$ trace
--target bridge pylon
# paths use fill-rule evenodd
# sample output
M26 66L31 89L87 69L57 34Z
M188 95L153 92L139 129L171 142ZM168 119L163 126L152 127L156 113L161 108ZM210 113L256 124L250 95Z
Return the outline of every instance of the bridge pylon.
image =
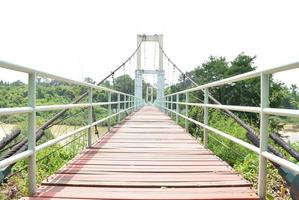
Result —
M137 105L143 98L142 92L143 78L143 74L153 74L157 76L157 97L156 102L161 102L164 96L165 78L165 73L163 67L163 50L162 52L163 44L163 35L159 34L160 35L154 34L156 35L137 35L137 46L138 46L143 42L156 42L160 45L159 52L159 68L157 69L150 70L142 69L141 62L141 49L140 47L137 51L137 68L135 71L135 91L134 93L137 98L135 101L135 105Z

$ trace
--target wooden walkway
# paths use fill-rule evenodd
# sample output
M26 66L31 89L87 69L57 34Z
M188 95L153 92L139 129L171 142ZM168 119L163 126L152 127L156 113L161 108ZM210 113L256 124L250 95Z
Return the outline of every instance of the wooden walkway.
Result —
M101 199L105 200L128 199L190 199L216 199L220 200L229 199L259 199L251 188L251 184L234 171L228 164L221 160L210 151L204 148L193 139L184 129L177 125L167 116L154 107L144 107L132 116L127 118L124 123L117 126L92 148L84 151L66 166L43 182L36 197L22 199L32 199L30 200L43 199L48 200Z

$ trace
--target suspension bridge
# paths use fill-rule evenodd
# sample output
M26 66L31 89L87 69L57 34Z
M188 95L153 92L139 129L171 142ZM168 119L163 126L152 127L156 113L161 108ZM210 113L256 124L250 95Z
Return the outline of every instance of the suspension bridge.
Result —
M299 117L299 110L295 110L269 107L269 77L275 73L299 68L299 62L279 67L253 71L203 85L199 85L189 77L168 57L163 48L163 35L137 35L137 48L129 58L96 85L67 78L21 66L1 61L0 67L28 74L28 107L0 108L0 115L5 116L17 114L28 114L28 138L12 147L7 155L0 160L0 168L3 176L8 176L13 165L17 162L24 159L28 159L28 186L29 196L21 199L58 199L192 199L265 199L267 182L267 162L270 161L278 170L289 186L293 199L299 199L299 166L288 160L278 151L269 144L268 119L270 115L281 116ZM225 162L208 149L208 140L211 133L216 134L256 153L259 157L259 170L257 191L252 185ZM37 167L36 153L67 139L80 134L87 130L87 147L63 167L54 174L46 179L38 187L36 179ZM223 105L209 93L209 89L245 80L252 79L260 76L261 84L261 99L259 107L228 105ZM50 105L36 105L36 93L37 77L43 77L84 87L87 91L70 104ZM84 108L88 110L86 118L89 124L38 145L37 142L48 128L65 117L66 112L74 108ZM212 127L209 123L209 112L211 108L221 110L242 126L248 133L251 139L250 143L241 140L227 133ZM134 94L129 94L101 86L109 78L114 77L115 73L130 63L136 57ZM170 94L165 94L165 80L164 59L176 70L181 74L184 80L191 82L192 87ZM158 67L153 69L143 69L141 56L142 52L141 47L144 42L152 42L158 45ZM260 129L258 133L238 117L233 111L256 113L260 115ZM41 126L37 128L36 113L48 111L59 111L51 119ZM191 107L202 107L204 112L204 118L202 122L188 116L188 112ZM203 139L202 143L189 134L189 127L191 123L203 129ZM108 132L93 144L92 137L98 131L96 127L104 122L108 124ZM150 87L146 88L146 96L143 95L144 77L147 73L156 77L157 83ZM95 102L92 95L98 90L107 93L107 102ZM95 107L107 107L108 116L96 120ZM204 99L197 102L189 102L189 93L203 93ZM288 152L296 158L298 153L288 148ZM113 126L111 118L117 118L117 124ZM185 121L183 127L178 124L180 119ZM157 91L154 98L153 86ZM81 102L83 98L87 98L87 102ZM4 146L10 143L7 139Z

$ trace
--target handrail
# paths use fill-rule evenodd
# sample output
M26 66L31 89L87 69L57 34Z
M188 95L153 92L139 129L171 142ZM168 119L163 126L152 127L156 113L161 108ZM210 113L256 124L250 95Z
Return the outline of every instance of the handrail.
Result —
M127 109L123 110L122 110L118 112L104 118L93 123L82 127L69 133L65 134L54 139L48 141L38 146L36 146L36 152L40 151L45 148L53 145L73 135L88 129L105 121L106 121L111 118L117 116L122 113L127 111L133 108L133 106ZM1 164L0 167L1 169Z
M295 62L297 63L292 63L287 65L265 69L256 70L248 72L242 74L227 78L217 81L209 83L196 87L191 88L167 95L164 96L167 97L171 95L182 94L188 92L197 91L202 89L214 87L219 86L226 84L240 81L252 78L259 77L261 73L262 74L269 75L269 74L273 74L279 72L290 70L294 69L299 68L299 62Z
M284 116L293 117L299 117L299 110L292 109L272 108L265 108L261 109L260 107L244 106L226 105L210 104L198 103L194 103L178 102L179 105L197 106L201 107L205 107L219 109L226 109L236 111L246 112L255 113L259 113L263 112L270 115ZM171 103L171 101L162 101L165 103Z
M111 118L117 116L118 120L116 121L120 122L120 115L125 112L130 113L143 106L143 100L132 95L108 88L66 78L52 74L37 70L22 66L9 63L8 62L0 61L0 68L3 68L28 74L28 106L23 107L5 108L0 108L0 115L24 114L28 114L28 150L22 152L0 161L0 169L25 158L29 158L28 171L28 178L29 182L28 187L30 197L36 193L36 153L44 149L83 131L88 130L88 147L91 147L91 128L105 121L108 121L109 130L111 125ZM69 109L72 108L88 108L88 125L82 127L39 145L36 147L36 113L39 112L49 111L65 109ZM88 103L70 104L46 105L36 106L36 84L37 76L40 76L53 79L71 84L82 86L88 89ZM104 105L108 105L108 116L99 120L94 122L92 116L93 111L92 107L97 106L102 106ZM98 90L108 92L108 102L93 102L92 93L93 90ZM117 104L117 112L112 115L111 106L112 104ZM117 94L117 101L111 101L111 94L113 93ZM123 95L123 100L121 100L120 95ZM123 104L123 109L121 109L121 104Z
M11 70L25 73L30 74L36 74L36 76L39 76L56 80L64 82L71 84L78 85L82 86L99 90L103 90L109 92L133 97L133 95L124 93L119 91L108 88L102 86L98 86L93 84L75 80L63 77L45 72L22 66L3 61L0 60L0 68L3 68Z
M299 68L299 62L294 63L278 67L260 70L256 70L231 77L221 80L209 83L188 89L180 91L164 96L162 100L156 104L167 112L174 113L176 116L176 121L178 124L178 117L181 117L185 119L185 127L188 127L188 121L200 126L200 127L204 128L204 133L203 137L204 145L207 148L208 130L228 139L233 142L238 144L258 154L259 156L259 170L258 189L258 193L261 198L264 198L266 193L266 167L267 159L271 160L271 161L297 173L299 173L299 165L293 163L285 159L279 157L267 151L268 143L268 119L269 115L285 116L292 117L299 117L299 109L293 109L271 108L269 106L269 89L270 87L269 82L271 74L289 70ZM223 109L254 113L260 113L260 143L258 147L241 140L229 134L212 127L208 125L208 108ZM208 91L210 88L245 80L256 77L260 77L261 81L261 107L225 105L208 104L208 98L209 94ZM186 105L186 113L189 106L198 106L204 108L204 123L199 122L187 116L189 113L181 114L179 111L179 105ZM192 103L188 102L188 93L203 89L205 99L204 103ZM182 94L186 95L186 101L181 103L178 96ZM175 109L173 109L173 104L176 104Z
M184 115L170 109L166 107L162 106L162 108L163 108L178 115L183 118L193 123L209 130L238 144L258 154L260 154L260 152L259 148L249 143L245 142L242 140L230 135L230 134L224 132L210 126L208 126ZM270 160L285 167L298 173L299 173L299 165L297 165L291 162L281 158L273 154L267 152L266 156L267 155L271 154L273 156L267 156L271 158ZM277 159L277 161L273 160L276 159ZM264 153L266 152L262 152L262 154ZM284 160L283 162L281 161Z
M35 110L36 112L49 111L59 110L73 108L83 108L91 106L96 107L96 106L100 106L112 104L125 103L129 103L133 101L120 101L118 102L105 102L89 103L71 104L66 104L50 105L40 106L36 106ZM29 113L33 111L34 110L30 107L17 107L15 108L0 108L0 116L3 115L20 114Z

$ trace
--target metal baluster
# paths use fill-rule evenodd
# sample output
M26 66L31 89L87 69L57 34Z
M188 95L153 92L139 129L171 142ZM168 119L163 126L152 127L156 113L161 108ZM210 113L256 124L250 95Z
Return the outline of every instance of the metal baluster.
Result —
M134 95L134 106L133 110L136 111L137 111L137 102L138 104L137 100L138 101L136 97Z
M176 122L178 125L179 121L179 117L177 113L179 113L179 94L176 94L176 113L177 111L176 116Z
M258 188L258 193L259 197L264 199L266 196L266 189L267 169L267 159L261 155L261 153L267 151L268 141L268 115L263 112L263 109L269 107L269 75L267 74L261 73L261 101L260 122L260 148L259 163L259 167Z
M209 98L208 95L209 91L208 93L208 88L204 89L204 124L207 125L208 125L208 107L205 105L208 104L209 99L207 98ZM204 134L203 141L204 147L206 147L207 149L208 145L208 131L205 127L204 130Z
M111 92L109 92L108 95L108 104L109 102L108 107L108 116L110 116L112 114L111 109ZM108 131L112 130L111 129L111 118L109 118L108 121Z
M172 94L170 100L171 102L170 107L171 111L173 110L173 97ZM171 120L173 117L173 112L169 112L171 113L170 114Z
M36 77L36 73L31 73L33 74L29 74L28 81L28 104L33 110L32 112L28 114L28 150L32 150L32 154L28 159L28 185L29 195L32 196L35 194L36 190L36 155L35 151L36 143L36 133L35 135L36 127Z
M92 88L89 88L88 93L88 101L90 105L89 104L88 111L88 123L90 126L93 122L93 118L92 116L93 112L92 105L93 99ZM92 134L91 136L92 131L92 127L91 126L88 130L88 142L87 146L90 147L92 146Z
M166 108L167 108L165 111L168 116L169 112L169 110L168 112L169 106L168 97L165 97L166 104Z
M132 113L133 109L132 107L133 103L133 97L131 96L129 97L130 101L129 103L130 107L130 115Z
M163 96L162 99L162 107L165 114L166 114L167 110L166 108L167 102L166 104L167 98L168 97Z
M125 111L126 109L127 105L125 104L127 104L126 100L127 98L125 94L123 97L124 102L123 103L123 107ZM127 111L124 112L124 119L126 117L127 113Z
M187 133L188 131L188 121L189 120L185 119L185 129ZM188 116L188 105L186 104L185 107L185 114L187 118ZM189 101L189 94L187 91L185 95L186 97L186 102L187 104Z
M117 97L117 103L118 101L117 106L117 112L120 112L120 95L118 92ZM117 122L120 123L120 114L118 114L117 117Z

